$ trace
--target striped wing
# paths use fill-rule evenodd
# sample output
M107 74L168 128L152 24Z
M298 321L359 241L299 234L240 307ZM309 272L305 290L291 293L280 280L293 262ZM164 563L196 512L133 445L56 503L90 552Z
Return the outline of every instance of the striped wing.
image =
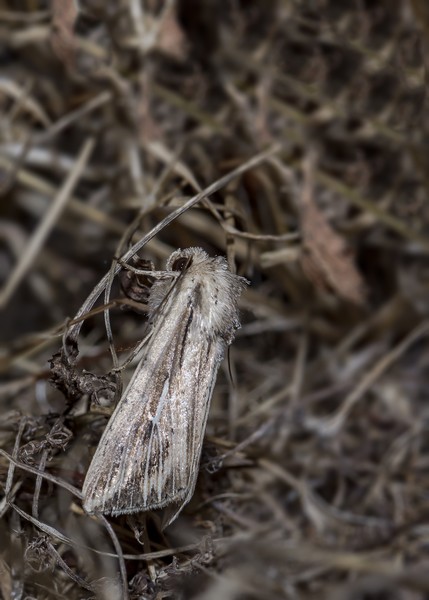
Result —
M181 315L179 328L166 317L162 325L162 336L155 332L146 348L145 354L107 426L88 470L83 489L84 507L87 512L97 512L114 515L157 509L171 503L185 503L189 501L194 491L210 401L224 344L218 339L211 339L200 330L198 320L194 318L192 306L187 306ZM159 357L155 364L152 356Z

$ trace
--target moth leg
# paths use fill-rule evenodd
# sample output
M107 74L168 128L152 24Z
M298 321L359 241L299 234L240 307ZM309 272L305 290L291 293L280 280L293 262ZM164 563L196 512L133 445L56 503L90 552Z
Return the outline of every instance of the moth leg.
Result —
M134 257L134 262L135 266L130 265L119 258L116 259L123 269L119 276L121 290L125 296L141 304L147 304L151 286L153 282L148 273L154 270L153 262Z
M164 271L156 271L152 261L134 257L133 264L126 263L120 258L115 259L123 270L119 275L119 279L122 292L125 296L138 303L147 306L149 296L154 280L161 279L171 278L172 276ZM147 308L141 310L135 307L134 310L139 313L147 313Z

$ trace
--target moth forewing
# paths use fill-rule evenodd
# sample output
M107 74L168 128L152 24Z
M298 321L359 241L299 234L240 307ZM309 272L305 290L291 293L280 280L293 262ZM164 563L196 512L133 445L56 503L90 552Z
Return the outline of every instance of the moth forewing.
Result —
M84 507L87 512L117 515L161 508L173 503L180 505L169 522L173 521L193 495L209 408L218 368L226 346L230 344L239 325L237 301L247 281L229 272L225 258L210 258L200 247L175 251L167 261L166 270L172 276L154 282L149 295L149 325L152 330L140 361L102 436L87 473L83 488Z

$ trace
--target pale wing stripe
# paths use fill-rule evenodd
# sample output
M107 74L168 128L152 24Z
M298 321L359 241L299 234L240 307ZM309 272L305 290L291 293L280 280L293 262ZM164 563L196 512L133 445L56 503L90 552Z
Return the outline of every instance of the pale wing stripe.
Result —
M168 394L169 382L169 378L167 377L164 383L163 389L158 404L155 416L148 415L149 420L151 423L151 431L148 445L146 453L146 461L143 482L143 496L144 504L146 505L151 492L150 487L151 478L149 475L149 467L152 467L153 461L151 461L153 443L154 439L155 431L159 441L159 428L158 426L163 408ZM160 444L158 441L158 452L160 452Z
M161 415L162 412L164 407L165 401L168 397L168 395L170 384L170 379L171 378L167 377L164 383L163 389L159 401L156 413L152 421L153 425L158 425Z

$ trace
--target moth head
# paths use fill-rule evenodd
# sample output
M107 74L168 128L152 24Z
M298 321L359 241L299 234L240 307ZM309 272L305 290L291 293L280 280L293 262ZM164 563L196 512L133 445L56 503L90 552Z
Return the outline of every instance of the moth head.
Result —
M187 270L192 265L206 261L209 257L205 251L200 248L189 248L185 249L179 249L172 253L166 264L167 271L181 272Z
M179 249L172 253L166 264L166 271L171 277L154 282L149 299L149 305L152 312L162 305L166 310L168 305L174 305L179 312L187 307L192 307L194 320L200 331L206 332L207 336L222 340L227 344L231 343L235 330L239 327L238 310L238 298L248 282L245 279L231 272L224 257L211 257L201 248Z

